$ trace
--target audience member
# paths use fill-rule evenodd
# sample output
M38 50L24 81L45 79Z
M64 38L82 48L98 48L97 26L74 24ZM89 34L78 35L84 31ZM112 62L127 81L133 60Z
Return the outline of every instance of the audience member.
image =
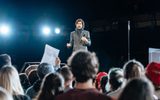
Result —
M73 75L69 67L67 66L63 66L59 72L60 72L60 73L63 77L65 81L64 85L65 87L64 92L68 92L67 91L73 88L72 85L73 79L74 81Z
M62 93L63 93L64 87L64 81L63 77L59 74L55 73L49 73L51 74L47 74L42 83L40 91L38 95L37 100L55 100L56 95L58 95Z
M57 96L56 100L110 100L112 99L104 94L102 94L96 89L94 85L94 81L98 72L99 65L98 60L95 54L90 52L79 50L81 51L75 51L68 60L68 65L71 69L74 77L75 77L76 82L75 87L74 89L68 91L68 92L61 94Z
M33 85L39 78L37 74L37 69L34 69L33 71L32 69L28 75L28 78L31 85Z
M1 68L0 73L0 86L2 86L4 88L13 96L14 100L30 100L30 98L28 96L24 95L24 92L22 86L20 82L20 78L19 77L18 72L13 66L5 65L5 66Z
M147 78L143 77L139 78L141 77L137 78L135 78L131 79L122 92L118 100L154 100L154 89L152 84Z
M12 94L11 96L4 88L0 87L0 100L13 100Z
M37 73L39 78L32 86L27 89L26 93L29 97L30 95L30 98L35 98L35 97L37 94L39 92L42 81L46 74L47 75L49 73L54 73L55 71L55 70L51 64L43 63L39 65L37 69Z
M117 89L121 89L123 87L121 87L124 81L123 69L117 68L111 68L109 71L109 79L110 91L107 93L112 92L113 92L117 90Z
M145 73L144 68L144 67L139 61L135 60L130 60L124 64L123 69L124 73L124 77L126 81L124 81L125 83L123 83L121 88L108 94L109 96L115 99L119 99L118 98L122 91L124 87L126 82L130 80L131 79L140 77L144 76L144 71Z
M11 58L8 54L1 54L0 57L0 68L1 68L5 65L12 65Z
M30 85L27 75L24 73L20 73L19 75L21 84L24 90L25 92L27 88L29 88Z

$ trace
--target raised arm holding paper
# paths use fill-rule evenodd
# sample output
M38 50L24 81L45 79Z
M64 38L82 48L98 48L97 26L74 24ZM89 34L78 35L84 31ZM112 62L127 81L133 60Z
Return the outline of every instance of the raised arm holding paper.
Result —
M46 63L50 64L55 67L56 70L61 67L60 66L61 61L58 56L60 51L60 50L57 49L47 44L46 43L44 53L42 58L41 63Z

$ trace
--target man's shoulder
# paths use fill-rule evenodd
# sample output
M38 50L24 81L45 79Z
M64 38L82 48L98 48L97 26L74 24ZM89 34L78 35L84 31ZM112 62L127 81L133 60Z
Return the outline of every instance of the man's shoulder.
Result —
M113 98L118 99L118 98L122 92L123 90L124 89L120 88L114 91L109 93L108 96L112 97Z
M82 30L82 32L86 33L90 33L89 32L88 30ZM71 33L76 33L75 29L74 31L71 31Z
M82 30L84 31L82 32L89 33L89 31L87 30Z
M71 31L71 33L75 33L77 31Z
M87 95L88 94L91 95L94 100L95 97L95 100L100 100L98 99L103 100L112 100L112 98L111 98L105 94L101 93L97 90L92 90L94 91L88 91Z
M69 98L72 93L72 90L70 90L68 91L57 96L56 95L56 99L54 100L64 100L68 98L68 96ZM73 93L74 93L74 92L73 91Z
M101 99L99 100L113 100L111 98L106 95L99 92L95 90L90 90L92 89L88 90L83 90L71 89L73 90L69 90L68 92L61 94L56 97L56 100L62 100L71 99L72 97L72 100L81 100L82 99L87 100L88 99L97 100Z

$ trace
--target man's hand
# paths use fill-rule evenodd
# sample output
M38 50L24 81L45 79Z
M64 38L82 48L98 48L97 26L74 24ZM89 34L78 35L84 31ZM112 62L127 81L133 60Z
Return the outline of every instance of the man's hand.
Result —
M71 44L69 43L67 43L67 48L70 48L71 46Z
M58 56L55 61L55 66L59 66L61 63L61 61Z
M88 41L88 39L87 38L83 36L81 39L83 42L87 43Z

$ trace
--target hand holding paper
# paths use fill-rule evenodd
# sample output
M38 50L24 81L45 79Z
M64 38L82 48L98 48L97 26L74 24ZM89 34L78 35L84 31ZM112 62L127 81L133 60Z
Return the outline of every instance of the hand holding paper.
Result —
M56 60L58 57L60 50L57 49L47 44L46 43L44 53L42 58L41 63L48 63L54 66L56 66L57 62L57 60Z
M61 61L58 56L55 61L55 66L59 66L61 63Z

